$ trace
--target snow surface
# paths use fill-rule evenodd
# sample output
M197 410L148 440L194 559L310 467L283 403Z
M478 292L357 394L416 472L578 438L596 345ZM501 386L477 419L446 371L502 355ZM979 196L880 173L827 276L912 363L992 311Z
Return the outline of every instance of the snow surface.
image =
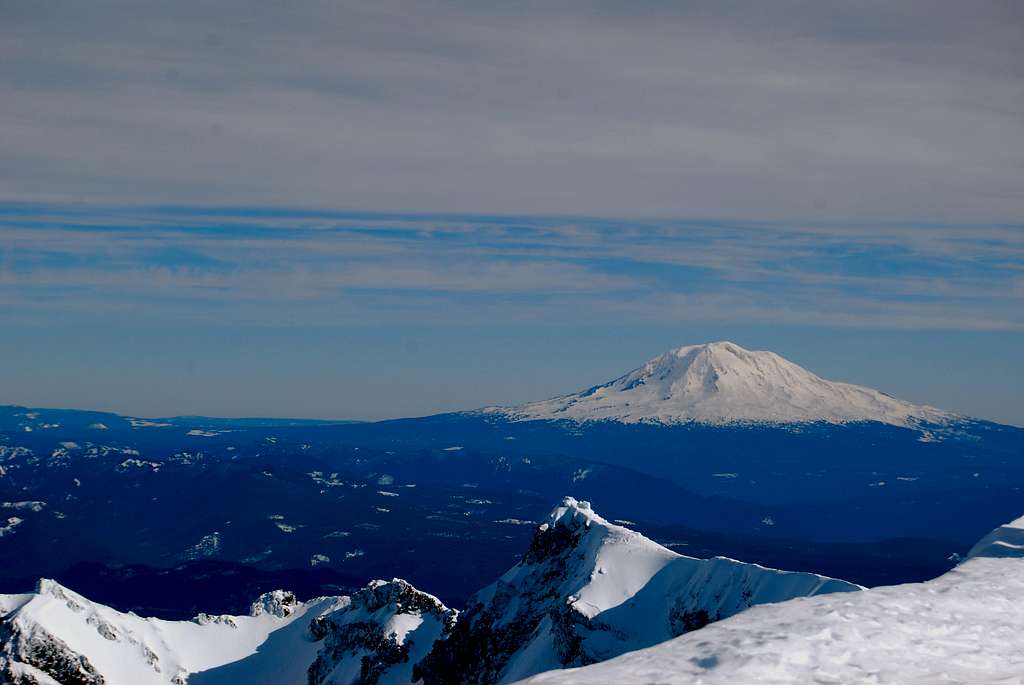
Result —
M401 580L374 581L351 597L319 598L302 604L292 593L279 590L265 593L252 604L249 616L199 615L191 621L167 621L123 613L94 602L50 580L40 580L35 593L0 596L0 629L5 641L0 644L0 683L8 682L4 675L33 676L39 683L50 684L55 673L61 681L84 682L82 674L64 669L68 663L100 675L106 685L193 685L309 685L346 685L359 679L366 660L374 663L377 685L404 685L412 681L412 669L453 626L457 612L447 609L436 597L423 593ZM35 651L28 657L18 649L20 641L30 643Z
M1024 516L994 530L982 539L969 551L967 558L988 557L1024 557Z
M18 526L24 522L24 519L16 516L11 516L4 520L0 519L0 537L13 533Z
M561 561L517 564L492 585L478 593L472 601L498 608L511 592L512 599L494 619L497 625L513 623L529 609L523 605L537 594L544 600L570 606L583 619L577 629L583 650L590 659L604 660L629 651L658 644L681 632L671 624L685 613L705 612L710 620L731 616L754 605L826 593L860 591L860 586L810 573L780 571L721 557L701 559L680 555L629 529L610 523L594 512L588 503L567 497L540 527L540 533L559 527L581 534L564 566ZM555 629L546 617L527 643L512 656L499 681L507 683L566 664L559 660Z
M0 610L6 623L29 634L47 633L65 644L72 652L84 655L104 678L107 685L167 685L187 675L189 685L226 685L230 683L306 683L306 670L316 655L319 646L304 634L310 618L334 609L339 599L329 598L296 605L285 617L281 611L254 610L252 616L200 616L194 621L168 621L121 612L91 601L51 580L40 580L36 593L19 595L0 595Z
M779 604L755 607L739 615L653 647L584 668L550 672L522 682L532 685L609 685L623 683L656 683L663 685L771 684L776 685L813 683L931 685L954 683L968 685L1024 683L1024 616L1019 599L1024 593L1024 546L1020 545L1024 518L995 530L972 550L974 557L937 579L928 582L870 589L859 592L796 599Z
M503 415L514 420L548 420L565 419L578 421L611 420L627 423L655 423L672 424L692 422L715 424L744 423L779 423L876 421L897 426L914 427L923 423L942 423L953 419L953 415L935 408L902 401L871 388L825 380L772 352L747 350L732 342L716 342L677 348L659 356L616 380L576 393L513 407L487 407L482 412Z

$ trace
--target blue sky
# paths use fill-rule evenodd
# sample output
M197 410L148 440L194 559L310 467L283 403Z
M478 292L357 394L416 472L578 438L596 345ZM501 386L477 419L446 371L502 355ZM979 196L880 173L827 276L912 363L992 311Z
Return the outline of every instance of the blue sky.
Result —
M1024 423L1024 116L1024 4L994 0L776 0L464 3L457 0L310 0L303 2L0 1L0 402L110 409L142 415L187 413L379 418L542 398L612 378L672 346L728 338L750 348L770 348L828 378L867 384L905 398L1004 421Z
M150 416L187 413L372 419L537 399L610 379L673 346L728 338L754 349L772 349L828 378L870 385L902 397L996 420L1023 424L1020 350L1024 348L1024 226L780 224L743 222L372 214L274 209L129 208L7 204L0 208L0 312L5 330L0 346L6 369L0 402L105 409Z

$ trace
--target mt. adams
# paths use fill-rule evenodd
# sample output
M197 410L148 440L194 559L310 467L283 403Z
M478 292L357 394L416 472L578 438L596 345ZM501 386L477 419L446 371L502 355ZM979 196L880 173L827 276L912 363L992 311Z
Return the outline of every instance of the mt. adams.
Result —
M672 424L691 422L714 424L757 422L778 424L812 422L844 423L860 421L875 421L891 425L908 427L926 423L945 423L952 415L931 407L914 405L869 388L825 380L772 352L747 350L730 341L681 347L667 352L615 380L572 394L510 408L488 408L484 410L519 420L547 419L612 420L628 423L642 422Z
M576 393L510 407L487 407L480 410L335 428L354 443L382 448L444 449L455 444L468 461L473 452L509 458L555 455L631 469L675 484L691 494L673 498L675 513L659 517L702 529L837 542L869 542L892 536L932 538L937 528L966 546L989 530L990 522L1015 516L1024 482L1024 430L966 417L901 400L866 387L826 380L771 352L747 350L729 341L676 348L616 379ZM588 492L587 477L599 469L581 469L571 488L573 496L601 500L606 508L623 515L649 508L650 494L623 486L615 492Z

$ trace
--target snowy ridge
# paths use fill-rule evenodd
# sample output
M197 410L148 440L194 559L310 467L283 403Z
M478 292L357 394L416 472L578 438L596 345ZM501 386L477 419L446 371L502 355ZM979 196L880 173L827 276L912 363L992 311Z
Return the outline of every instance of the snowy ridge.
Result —
M592 663L658 643L759 604L824 593L856 591L860 586L812 574L778 571L725 558L703 560L679 555L635 532L610 523L593 512L588 503L566 498L538 529L525 558L494 583L472 597L447 642L440 643L418 672L426 685L469 682L485 684L511 682L547 670Z
M317 646L303 633L310 616L332 609L338 600L330 598L300 604L290 593L274 593L257 601L251 616L211 616L202 614L192 621L167 621L124 613L91 601L53 581L41 579L34 594L0 595L1 632L4 644L0 645L0 682L20 684L74 683L88 685L172 685L243 682L305 682L306 670L317 652ZM220 669L229 664L240 666L229 676Z
M52 581L41 580L35 593L0 596L0 682L18 685L336 685L359 683L381 685L489 685L522 681L534 685L607 685L633 682L683 685L814 683L988 684L1024 682L1024 616L1017 599L1024 593L1024 518L1005 524L981 540L960 566L932 582L869 589L809 573L779 571L720 557L704 560L678 555L637 533L602 519L587 503L567 497L538 528L523 560L471 599L462 615L401 580L374 581L352 596L299 602L290 592L264 593L245 616L198 615L193 621L165 621L119 612L91 601Z
M421 662L437 641L445 639L455 625L457 612L444 606L436 597L419 591L400 578L390 581L376 580L354 595L343 606L314 620L310 628L312 636L323 641L316 660L309 669L308 685L362 683L373 683L377 685L405 685L412 682L413 669Z
M754 608L732 618L662 644L581 669L548 672L525 681L531 685L609 685L628 682L656 682L664 685L791 684L813 683L931 685L942 682L980 685L1024 682L1024 616L1018 601L1024 590L1024 556L1021 546L1022 518L987 535L972 552L972 558L937 579L928 582L876 588L857 593L806 598Z
M342 685L354 682L394 685L412 683L412 671L438 640L447 637L458 613L402 580L374 581L351 597L319 598L303 604L292 593L278 590L264 594L252 604L249 617L201 614L191 621L167 621L124 613L91 601L53 581L41 579L35 593L0 596L0 683L19 685L229 685Z
M968 559L980 557L1024 557L1024 517L1019 518L996 529L991 532L972 547L967 556Z
M609 420L627 423L677 424L691 422L712 424L759 423L781 424L815 422L841 423L872 421L906 427L947 422L955 416L935 408L902 401L871 388L825 380L772 352L746 350L731 341L681 347L667 352L613 381L576 393L513 407L489 407L480 411L504 416L513 420L566 420L583 421Z

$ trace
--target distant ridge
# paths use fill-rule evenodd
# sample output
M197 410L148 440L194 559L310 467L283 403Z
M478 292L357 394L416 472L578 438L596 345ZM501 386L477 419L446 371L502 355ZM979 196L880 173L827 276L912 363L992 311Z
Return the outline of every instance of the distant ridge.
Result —
M614 380L580 392L512 407L487 407L482 412L502 415L514 420L547 420L566 419L580 421L610 420L627 423L651 423L674 424L691 422L712 424L753 423L779 424L813 422L843 423L869 421L907 427L948 422L954 415L932 407L912 404L867 387L826 380L770 351L751 351L731 342L723 341L675 348L649 361L640 367Z

